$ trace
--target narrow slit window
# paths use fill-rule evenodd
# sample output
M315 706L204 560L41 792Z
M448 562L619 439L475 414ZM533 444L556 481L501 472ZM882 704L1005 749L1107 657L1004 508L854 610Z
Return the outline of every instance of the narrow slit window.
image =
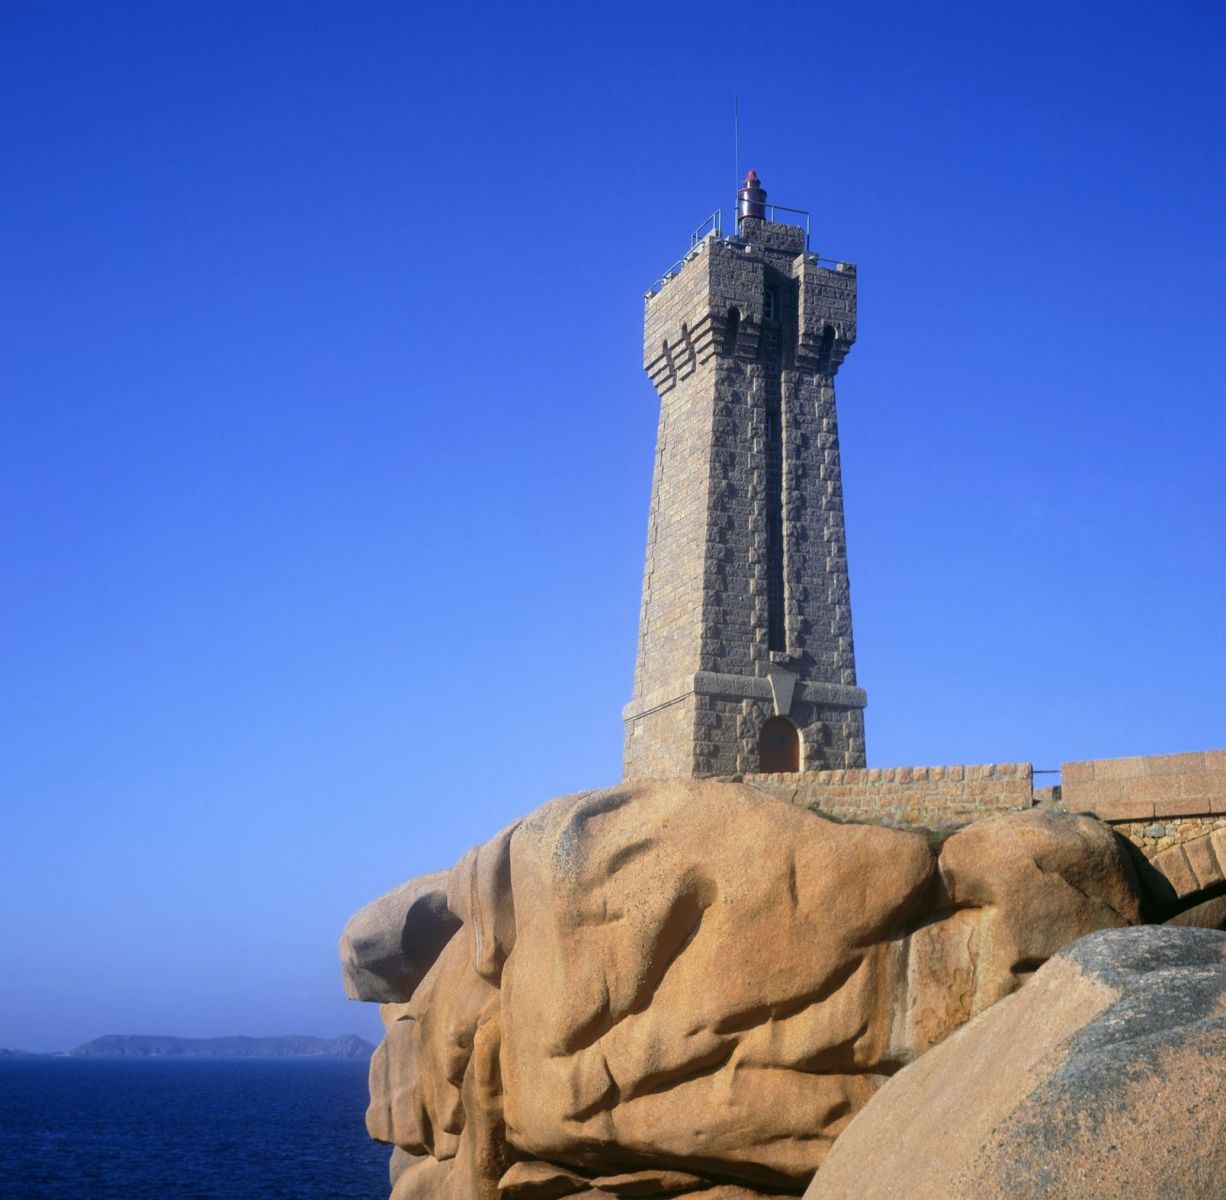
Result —
M826 325L822 333L818 353L818 370L823 373L828 373L830 369L835 335L835 329L830 325Z
M767 630L768 651L785 651L786 645L784 591L783 473L781 411L771 403L765 410L765 465L766 504L764 537L766 554ZM772 400L778 403L777 394Z

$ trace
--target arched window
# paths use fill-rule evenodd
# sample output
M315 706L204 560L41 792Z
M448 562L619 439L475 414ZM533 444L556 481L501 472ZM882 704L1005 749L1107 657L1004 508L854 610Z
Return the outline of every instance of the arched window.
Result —
M766 721L761 730L759 741L759 770L764 773L795 772L800 771L800 740L798 730L787 717L775 716Z
M776 294L774 290L769 288L764 290L763 303L763 320L772 321L778 320L778 307Z

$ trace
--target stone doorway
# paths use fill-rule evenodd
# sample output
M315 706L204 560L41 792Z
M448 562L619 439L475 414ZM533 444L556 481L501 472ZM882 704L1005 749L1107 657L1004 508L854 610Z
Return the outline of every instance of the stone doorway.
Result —
M761 773L796 772L800 771L800 741L798 731L791 721L780 715L769 719L762 727L759 742L759 769Z

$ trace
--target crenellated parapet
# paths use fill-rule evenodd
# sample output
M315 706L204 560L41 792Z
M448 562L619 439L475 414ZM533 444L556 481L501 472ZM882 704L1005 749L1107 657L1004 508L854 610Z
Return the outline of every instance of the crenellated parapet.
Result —
M747 220L747 237L723 240L713 235L702 241L661 288L647 299L644 326L644 368L661 397L699 368L720 357L750 361L760 357L765 329L770 343L782 350L782 366L833 377L856 339L856 267L849 263L828 263L803 249L803 233L790 226Z
M839 263L829 266L822 265L816 256L805 255L797 264L798 330L795 360L798 368L833 377L855 340L857 306L856 270L853 264Z

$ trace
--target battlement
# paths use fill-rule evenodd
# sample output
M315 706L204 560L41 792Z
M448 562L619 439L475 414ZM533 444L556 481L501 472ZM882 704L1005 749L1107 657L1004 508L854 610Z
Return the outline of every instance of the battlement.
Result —
M781 336L785 364L834 376L855 339L857 274L854 264L825 259L804 249L805 233L793 226L746 219L748 237L722 238L713 233L701 240L646 294L643 365L661 396L720 353L749 362L758 357L764 329Z
M697 256L705 243L712 240L751 246L759 251L780 252L791 257L810 250L810 212L764 202L760 206L760 215L739 216L737 234L724 238L722 210L717 209L691 233L689 250L663 273L644 294L645 307L682 271L687 263ZM830 265L854 271L854 265L822 259Z

